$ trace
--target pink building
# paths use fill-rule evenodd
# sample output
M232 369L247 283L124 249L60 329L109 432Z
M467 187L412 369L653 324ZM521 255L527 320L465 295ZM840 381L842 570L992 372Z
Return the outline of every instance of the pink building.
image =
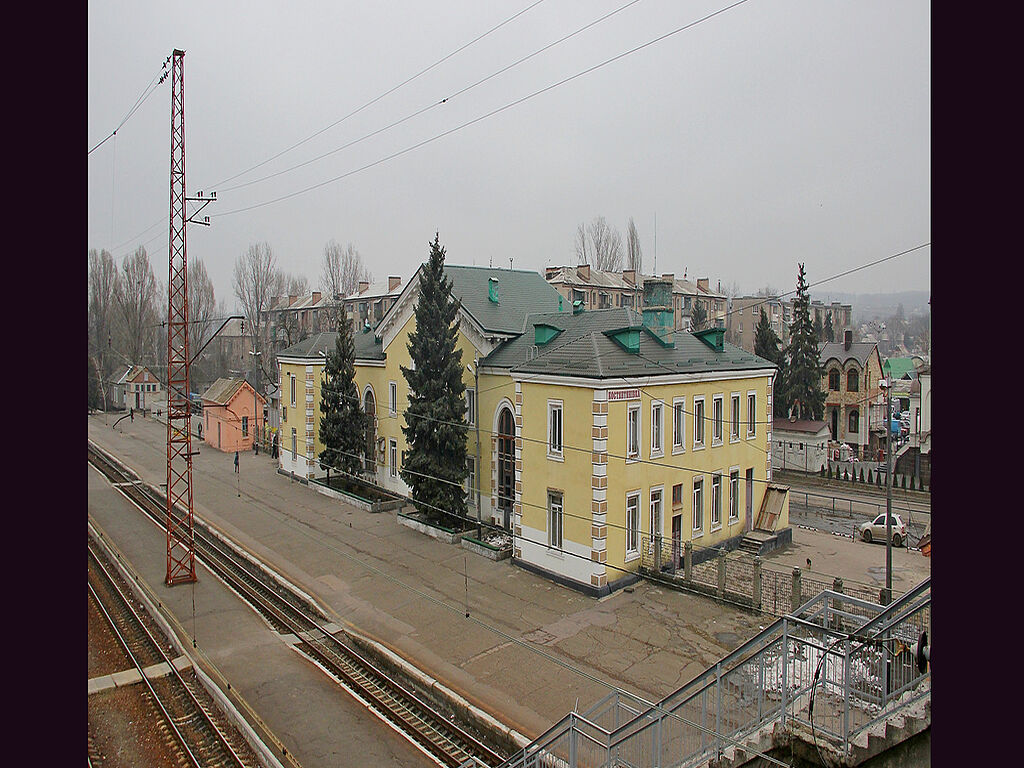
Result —
M227 452L252 450L254 435L261 424L256 422L257 415L263 416L264 398L259 395L248 382L241 378L221 378L214 382L202 397L203 411L202 423L203 441L214 448Z

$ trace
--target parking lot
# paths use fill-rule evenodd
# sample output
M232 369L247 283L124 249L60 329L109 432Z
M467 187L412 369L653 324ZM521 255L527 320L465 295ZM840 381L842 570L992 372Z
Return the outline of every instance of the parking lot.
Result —
M836 577L878 587L885 587L886 546L880 542L868 543L822 530L802 528L793 520L793 543L782 551L770 553L764 557L765 562L775 566L800 567L803 571L817 579L829 581ZM900 592L908 590L930 575L931 559L923 556L920 551L892 547L893 589ZM807 559L812 562L808 568Z

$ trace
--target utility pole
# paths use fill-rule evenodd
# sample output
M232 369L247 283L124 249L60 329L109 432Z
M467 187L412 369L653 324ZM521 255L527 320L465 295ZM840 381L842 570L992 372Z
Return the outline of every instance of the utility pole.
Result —
M886 413L885 424L887 436L886 451L886 467L887 471L886 494L886 605L892 600L892 500L891 496L892 484L892 442L891 379L886 379L885 383L886 393Z
M167 535L167 568L165 581L168 586L196 582L193 514L190 379L189 368L187 270L186 241L186 223L191 222L209 225L209 216L198 222L194 214L186 218L186 202L197 200L204 203L199 211L216 198L216 193L204 200L200 191L198 198L187 198L185 178L184 52L175 48L173 52L171 106L170 184L167 373L168 394L166 489Z

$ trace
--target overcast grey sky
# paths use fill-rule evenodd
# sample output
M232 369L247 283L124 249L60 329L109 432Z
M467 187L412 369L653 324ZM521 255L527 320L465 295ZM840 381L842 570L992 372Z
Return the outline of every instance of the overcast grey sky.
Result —
M798 262L805 262L810 283L930 242L930 4L922 0L748 0L651 45L392 159L388 158L729 6L736 0L640 0L582 33L455 97L458 91L626 4L628 0L544 0L435 68L280 158L226 181L330 125L533 4L535 0L400 2L219 2L176 5L90 1L87 150L111 134L176 47L185 50L186 175L188 192L218 190L209 228L189 225L188 257L203 259L219 298L234 306L230 277L234 261L252 242L269 241L281 267L318 285L323 247L329 239L355 244L376 279L412 276L438 230L449 262L540 270L547 265L573 263L576 226L601 214L623 234L632 215L640 233L645 271L707 278L752 293L768 284L784 291L794 289ZM167 279L170 77L111 138L88 156L88 248L107 248L119 258L144 243L163 284ZM813 289L811 293L930 290L930 246ZM426 108L415 118L295 170L288 170Z

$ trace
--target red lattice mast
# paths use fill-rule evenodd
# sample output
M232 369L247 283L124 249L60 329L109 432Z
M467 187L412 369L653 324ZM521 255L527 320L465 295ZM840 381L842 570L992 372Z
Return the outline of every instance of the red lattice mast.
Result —
M184 89L183 51L175 49L173 53L171 111L170 211L169 238L169 280L167 371L168 416L167 421L167 563L166 584L171 585L196 581L193 515L190 391L188 333L188 305L187 282Z

